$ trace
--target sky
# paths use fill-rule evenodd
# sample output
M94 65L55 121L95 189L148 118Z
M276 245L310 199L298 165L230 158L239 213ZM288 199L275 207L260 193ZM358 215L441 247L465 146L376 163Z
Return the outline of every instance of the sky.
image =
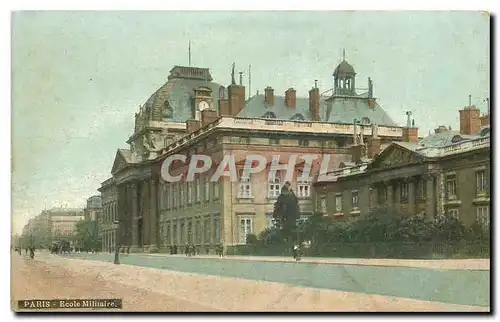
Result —
M237 71L242 70L247 84L248 66L252 64L252 94L270 85L282 96L287 88L294 87L298 96L306 97L316 78L321 91L330 89L333 85L332 73L342 58L342 49L346 50L346 60L357 70L356 86L367 88L367 78L371 77L378 102L398 124L406 124L405 111L411 110L420 135L426 135L440 124L458 129L458 110L467 105L471 94L473 103L484 112L488 110L484 100L489 96L490 63L489 16L478 12L364 12L360 11L264 12L235 12L87 11L69 12L59 11L32 12L25 11L12 14L12 230L18 234L29 218L37 215L42 210L58 206L83 207L87 198L98 193L97 189L104 180L108 179L117 149L129 147L125 142L133 132L135 111L167 80L168 73L174 65L188 65L188 44L191 40L192 66L209 68L214 81L223 85L229 85L231 65L235 61Z

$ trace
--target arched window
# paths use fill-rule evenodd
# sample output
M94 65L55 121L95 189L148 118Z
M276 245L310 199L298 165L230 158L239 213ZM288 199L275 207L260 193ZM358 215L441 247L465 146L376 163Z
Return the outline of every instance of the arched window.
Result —
M451 140L452 143L456 143L465 140L459 135L455 135Z
M305 120L304 116L302 114L298 113L294 115L291 118L291 120Z
M276 115L272 112L266 112L263 116L263 118L276 118Z

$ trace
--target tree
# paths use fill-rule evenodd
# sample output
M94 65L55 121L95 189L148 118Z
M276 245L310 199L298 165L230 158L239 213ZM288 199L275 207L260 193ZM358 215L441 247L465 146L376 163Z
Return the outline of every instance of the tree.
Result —
M297 221L300 216L300 209L298 199L293 191L290 186L288 181L282 188L280 193L274 206L273 217L275 224L279 230L281 230L284 236L288 240L292 240L296 232L297 226Z
M101 242L100 237L98 231L98 226L96 221L88 220L81 220L76 223L75 232L75 238L79 246L85 249L90 250L96 249L100 248Z

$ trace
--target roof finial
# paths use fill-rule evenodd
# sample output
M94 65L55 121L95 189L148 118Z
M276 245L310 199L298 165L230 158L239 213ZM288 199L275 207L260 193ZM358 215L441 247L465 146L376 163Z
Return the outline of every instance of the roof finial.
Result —
M189 59L189 67L191 67L191 42L189 41L188 49Z
M345 48L343 48L343 61L345 61Z
M471 103L471 95L469 95L469 106L473 105Z
M239 73L239 78L240 86L243 86L243 73L241 70Z
M315 83L314 88L317 88L317 84L318 80L314 80L314 85Z

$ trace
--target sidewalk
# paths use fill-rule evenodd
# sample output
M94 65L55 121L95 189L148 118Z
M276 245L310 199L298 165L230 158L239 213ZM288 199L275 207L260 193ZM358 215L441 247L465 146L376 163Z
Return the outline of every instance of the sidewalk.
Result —
M300 262L323 264L352 265L365 266L400 267L425 268L432 269L441 269L450 270L454 269L463 270L473 270L490 271L490 259L458 259L436 260L421 260L399 259L373 259L339 258L316 258L309 257L302 258ZM180 254L176 255L172 255L165 253L135 253L131 254L120 254L120 256L140 256L171 257L183 257L191 259L204 259L225 260L248 261L283 262L296 262L293 258L273 256L236 256L232 255L221 257L214 255L200 255L189 257Z
M486 312L491 309L487 306L462 305L449 303L421 300L392 296L294 286L280 283L178 272L144 267L125 265L114 265L113 263L64 258L56 256L50 256L39 261L49 266L63 268L72 274L88 281L89 286L95 287L94 296L102 297L109 296L122 297L124 301L124 309L128 311L168 311L172 309L166 304L185 303L183 310L189 310L189 302L195 312L200 307L207 307L213 310L236 312L263 312L267 311L296 312L404 312L466 312L479 311ZM128 290L141 289L144 293L117 290L119 295L104 293L102 287L107 284L120 285ZM66 288L59 288L59 297L64 296L71 297L67 293L71 289L73 297L81 297L77 285L70 283ZM157 254L151 256L163 256ZM93 281L98 282L91 285Z

